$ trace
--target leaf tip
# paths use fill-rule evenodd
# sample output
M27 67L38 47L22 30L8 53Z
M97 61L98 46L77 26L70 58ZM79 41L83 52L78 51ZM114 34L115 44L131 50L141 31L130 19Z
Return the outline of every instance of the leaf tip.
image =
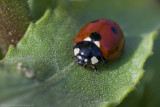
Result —
M49 9L47 9L43 16L34 24L38 24L42 22L51 15L51 10Z

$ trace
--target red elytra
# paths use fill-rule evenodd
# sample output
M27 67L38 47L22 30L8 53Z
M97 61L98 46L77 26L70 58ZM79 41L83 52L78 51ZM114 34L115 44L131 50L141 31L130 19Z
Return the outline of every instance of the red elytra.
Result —
M118 24L108 19L98 19L100 20L95 20L90 22L83 27L79 32L75 39L74 38L74 42L75 44L79 42L84 41L85 38L89 37L90 34L94 32L96 32L100 34L101 35L100 46L100 50L102 53L104 57L104 58L109 59L115 59L117 58L122 54L125 42L124 36L123 33Z

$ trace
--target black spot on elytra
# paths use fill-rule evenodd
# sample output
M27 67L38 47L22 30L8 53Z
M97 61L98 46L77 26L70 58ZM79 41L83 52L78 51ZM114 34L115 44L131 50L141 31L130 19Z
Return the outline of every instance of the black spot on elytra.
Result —
M101 35L99 33L95 32L94 32L89 35L91 39L91 40L96 41L100 41L101 39Z
M91 21L91 23L95 23L99 21L100 20L95 20Z
M113 32L117 35L118 35L118 32L116 28L114 27L111 28Z

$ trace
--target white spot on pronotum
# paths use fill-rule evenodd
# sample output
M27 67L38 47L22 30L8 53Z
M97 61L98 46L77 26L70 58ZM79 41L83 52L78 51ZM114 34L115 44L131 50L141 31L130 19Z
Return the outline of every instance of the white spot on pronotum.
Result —
M80 49L79 48L75 48L74 50L74 54L75 56L79 53Z
M94 43L99 47L100 47L100 45L99 41L95 41Z
M98 60L94 55L91 59L91 63L94 64L95 64L99 61Z
M85 41L91 41L91 39L92 38L88 37L83 40Z
M99 47L100 47L100 42L98 41L94 41L95 44ZM85 41L91 41L91 39L92 38L88 37L83 40Z

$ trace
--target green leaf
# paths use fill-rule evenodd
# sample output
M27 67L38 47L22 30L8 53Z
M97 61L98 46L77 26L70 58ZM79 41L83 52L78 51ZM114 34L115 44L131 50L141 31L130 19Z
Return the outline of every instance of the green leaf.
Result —
M0 87L1 92L0 101L1 104L13 105L24 104L39 106L110 106L114 106L120 103L123 99L130 91L134 90L136 85L144 73L143 66L146 60L152 53L153 42L157 34L156 28L160 25L158 21L160 16L152 7L148 8L149 2L130 1L124 0L120 2L113 0L103 1L101 2L97 1L82 3L82 6L77 7L80 1L75 1L62 4L54 11L47 11L43 17L34 24L33 22L29 27L23 39L19 43L16 49L11 46L4 60L1 61L2 67L2 75L0 75L1 80ZM119 23L123 30L125 35L126 41L125 49L123 54L119 59L112 61L108 61L108 67L104 64L98 66L99 73L97 74L90 68L85 69L73 63L76 59L72 59L73 51L72 53L73 40L78 30L87 22L99 18L107 17L114 20ZM30 80L28 80L22 76L26 76ZM149 14L149 18L144 16Z

